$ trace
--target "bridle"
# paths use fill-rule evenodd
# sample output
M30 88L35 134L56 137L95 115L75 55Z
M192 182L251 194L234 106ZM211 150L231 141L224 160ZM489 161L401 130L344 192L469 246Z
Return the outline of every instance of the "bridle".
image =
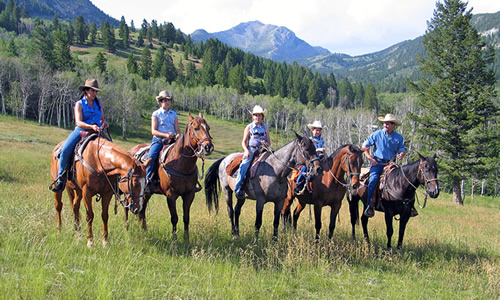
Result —
M212 142L212 138L207 130L206 133L203 137L202 139L199 139L193 131L192 127L192 123L197 119L195 118L189 123L188 128L189 143L188 144L190 148L193 152L193 155L189 156L182 153L180 154L186 157L193 157L195 156L202 159L201 154L203 151L203 143L209 141L207 142ZM197 145L196 150L191 144L191 140L195 141Z
M298 150L298 151L307 162L306 165L309 170L309 165L310 165L315 161L320 159L319 157L315 157L311 159L308 159L305 154L302 148L298 146L298 138L296 138L294 144L294 148ZM287 163L285 163L278 157L274 154L274 152L270 146L262 145L261 147L263 148L270 153L279 161L284 165L290 169L292 170L299 171L295 166L295 164L291 166Z
M420 172L421 176L422 174L425 193L423 207L420 203L418 198L417 193L415 193L415 197L420 208L425 208L426 206L427 199L428 195L427 188L427 184L432 181L436 181L437 183L438 179L436 178L428 179L423 170L422 162L420 162L418 167L417 174L417 180L421 183L418 175ZM407 178L402 168L401 167L401 172L406 181L416 190L414 191L418 191L416 186Z
M352 177L356 175L360 176L360 172L352 172L352 168L351 163L349 157L355 154L348 150L345 154L342 162L339 166L340 169L344 165L345 165L347 170L346 171L348 176L347 179L347 183L345 184L339 180L331 170L331 168L329 171L336 181L336 182L349 189L349 193L352 186Z
M140 198L144 197L144 193L140 194L134 194L130 191L132 191L132 181L133 177L141 177L140 175L132 173L134 172L133 167L131 167L125 176L119 179L119 183L127 182L127 189L128 193L122 191L125 196L123 199L119 197L121 203L123 207L128 208L130 208L133 204L134 206L134 198ZM125 204L125 200L128 198L132 199L128 205Z

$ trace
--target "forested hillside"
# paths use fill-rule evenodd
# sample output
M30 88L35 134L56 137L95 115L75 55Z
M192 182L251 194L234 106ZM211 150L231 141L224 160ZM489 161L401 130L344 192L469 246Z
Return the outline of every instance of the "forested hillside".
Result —
M323 74L297 64L277 63L223 44L217 40L209 40L204 43L194 43L171 23L145 20L136 31L123 17L117 27L105 20L100 26L79 16L69 22L54 17L49 21L39 19L23 18L16 3L11 0L0 6L0 83L1 113L14 115L22 119L35 119L41 124L49 124L67 128L74 126L72 107L79 94L77 87L88 78L97 78L103 90L99 95L103 102L106 117L113 127L119 128L124 138L136 131L156 107L155 97L160 90L169 89L174 93L174 109L193 112L202 111L222 119L244 124L250 121L250 111L256 103L269 110L265 121L277 133L294 129L302 133L308 133L306 125L318 118L328 127L323 133L329 152L346 143L360 144L378 125L376 118L378 114L393 113L404 122L398 130L406 137L408 151L413 154L416 149L424 153L437 150L424 147L425 136L417 130L419 126L410 116L423 114L417 103L417 95L410 93L387 94L378 92L374 84L351 81L347 76L337 79L333 72ZM498 178L487 178L496 183ZM414 159L410 154L407 159Z

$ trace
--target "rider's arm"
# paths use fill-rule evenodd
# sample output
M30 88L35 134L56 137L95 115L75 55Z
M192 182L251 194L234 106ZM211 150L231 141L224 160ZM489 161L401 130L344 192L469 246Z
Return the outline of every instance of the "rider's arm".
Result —
M378 164L376 160L371 156L369 149L371 148L364 145L360 148L362 150L365 155L372 165L376 165Z
M249 157L250 153L248 147L248 142L250 134L250 124L245 128L243 137L242 142L242 144L241 144L244 151L244 158Z
M178 118L175 118L174 122L175 134L176 134L175 136L176 140L180 135L181 134L178 121Z
M269 127L265 126L267 127L266 130L266 140L267 146L271 146L270 135L269 131Z

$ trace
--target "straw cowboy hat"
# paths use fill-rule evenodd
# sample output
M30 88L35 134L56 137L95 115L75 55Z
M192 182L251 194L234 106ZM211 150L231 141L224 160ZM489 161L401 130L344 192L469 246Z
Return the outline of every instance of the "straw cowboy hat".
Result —
M394 115L390 114L386 114L385 117L378 117L378 121L379 120L383 122L392 122L398 126L402 125L401 124L401 122L396 119Z
M257 114L263 114L261 115L265 116L267 112L267 108L265 111L260 105L256 105L253 107L253 111L251 113L252 115Z
M315 120L312 124L308 124L307 127L312 130L312 129L317 128L321 129L323 128L322 125L321 121L317 120Z
M173 100L173 97L168 91L164 90L160 92L158 96L156 96L156 100L159 101L164 99L168 99Z
M87 79L85 82L85 84L81 86L79 86L79 89L83 91L85 88L89 88L93 89L97 91L101 91L101 89L99 89L98 82L96 79Z

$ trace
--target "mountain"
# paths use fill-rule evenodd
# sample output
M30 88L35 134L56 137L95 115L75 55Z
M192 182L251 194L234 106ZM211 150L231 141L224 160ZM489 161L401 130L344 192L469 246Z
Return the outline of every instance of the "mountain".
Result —
M73 21L77 16L81 15L86 22L94 22L99 26L107 20L112 26L118 26L119 21L106 14L98 8L91 2L88 0L70 0L72 1L64 0L13 0L17 3L21 10L26 8L31 18L36 18L52 20L56 14L59 19Z
M294 60L312 56L325 55L330 53L327 49L320 47L313 47L298 37L290 30L284 26L267 25L257 21L242 23L228 30L219 32L211 33L201 29L196 30L191 34L191 38L194 42L205 41L211 38L217 39L226 44L263 57L271 59L275 61Z

